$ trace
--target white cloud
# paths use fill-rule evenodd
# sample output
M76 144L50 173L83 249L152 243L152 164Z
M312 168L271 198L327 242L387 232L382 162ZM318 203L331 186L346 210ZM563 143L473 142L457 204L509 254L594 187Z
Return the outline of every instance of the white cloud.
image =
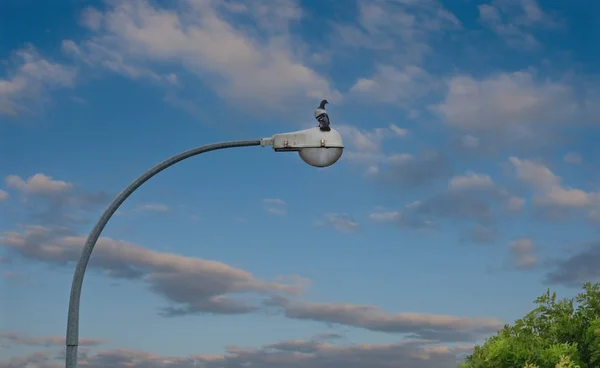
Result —
M494 0L487 4L478 5L480 22L486 25L505 41L509 46L529 50L541 47L540 43L531 32L537 28L555 28L559 26L559 22L542 10L536 0Z
M1 277L8 280L15 281L23 280L28 279L28 275L23 273L19 273L7 271L2 274ZM2 339L2 335L0 333L0 339Z
M492 6L485 4L479 6L480 21L488 26L497 34L505 40L507 44L513 47L525 49L537 49L541 46L536 38L530 33L513 23L504 23L498 10Z
M503 73L481 80L477 80L469 76L455 76L448 81L448 91L443 102L433 108L442 116L449 125L463 129L477 131L501 130L505 128L515 127L540 126L559 123L570 123L577 115L582 113L584 107L576 101L573 88L567 84L547 80L543 81L537 81L534 74L530 70L511 73Z
M170 207L164 204L156 203L149 203L147 204L141 204L137 206L136 205L136 209L140 211L159 212L168 212Z
M334 102L340 99L341 95L331 87L327 80L305 64L297 50L298 41L292 38L287 28L303 14L295 2L287 0L248 3L235 1L223 2L201 1L178 3L176 7L160 8L144 0L113 2L102 15L102 25L92 38L79 44L66 40L64 48L91 65L98 65L133 78L139 77L164 78L151 71L147 64L154 63L175 67L182 66L211 87L221 96L255 110L290 110L290 103L305 100L313 101L325 97ZM230 18L248 19L259 26L257 32L247 32L240 22L234 21Z
M31 346L61 346L65 344L65 337L54 336L38 337L32 337L16 332L0 332L0 340L2 340L15 344ZM94 338L79 338L79 345L84 346L95 346L107 343L110 340Z
M379 174L380 170L378 166L376 165L369 165L363 175L365 177L373 177Z
M88 7L82 11L80 19L80 24L88 29L93 31L97 31L101 28L103 20L103 14L96 9L92 7Z
M573 164L580 164L583 160L580 154L576 152L569 152L563 157L563 161L566 163Z
M359 305L347 303L336 303L292 302L279 298L271 304L283 306L286 316L290 318L340 324L348 326L358 327L374 331L393 333L407 333L416 338L443 341L472 341L476 337L495 332L503 325L497 318L477 318L421 313L402 313L394 314L388 313L376 306L370 305Z
M329 227L334 229L340 232L346 233L351 232L355 230L359 227L359 223L350 215L345 213L331 213L325 215L323 220L316 221L317 226L325 227Z
M535 251L536 247L532 239L528 238L520 238L508 244L512 255L513 265L518 268L524 268L522 269L530 268L534 267L538 261L535 255Z
M51 62L41 57L37 51L31 44L24 48L14 52L14 56L16 67L6 76L0 80L0 114L10 115L15 116L23 112L29 112L37 103L49 100L45 92L58 88L71 87L75 81L76 71L72 68L56 63Z
M380 128L369 130L362 130L354 127L340 126L338 130L343 134L347 145L346 151L344 155L346 160L365 167L365 175L372 176L380 172L380 164L387 158L383 150L383 139L387 136L392 136L392 131Z
M384 144L386 140L408 137L410 133L407 129L401 128L394 124L390 124L387 128L382 128L362 129L355 127L346 125L342 125L337 128L340 133L344 136L344 141L347 146L344 155L345 159L357 165L365 170L365 176L373 177L380 173L380 166L390 159L384 151Z
M494 227L486 226L479 224L474 227L463 231L461 236L461 240L469 242L476 244L491 244L495 243L499 235L498 231Z
M370 214L370 219L379 222L391 222L405 229L429 230L436 229L443 225L442 220L465 223L473 223L477 226L462 237L468 240L474 240L479 243L488 242L498 234L492 226L498 214L505 214L505 211L520 211L526 201L497 186L489 175L469 172L465 175L454 176L448 181L447 190L430 196L422 201L414 201L405 205L402 211L393 211L379 210ZM415 159L409 155L398 156L398 162L411 162Z
M476 137L468 134L463 136L459 139L463 147L468 148L478 148L480 145L480 139Z
M361 129L356 127L346 125L342 125L337 128L340 133L344 135L345 141L349 145L349 149L357 153L380 153L383 148L383 143L384 139L404 137L408 136L408 130L399 127L391 123L388 128Z
M267 199L263 199L263 204L266 211L272 214L280 216L285 216L287 213L287 204L284 200L277 198L265 198Z
M369 213L369 218L373 221L381 223L392 223L404 229L423 230L431 230L436 228L436 224L432 221L428 219L424 219L408 216L400 211L390 211L380 210ZM405 210L414 210L420 206L421 202L417 201L405 205Z
M368 102L387 104L394 104L407 109L411 109L417 100L427 95L433 90L440 87L439 82L423 69L417 66L411 65L406 66L401 69L388 65L378 65L375 74L368 78L359 78L351 88L350 92L354 93L358 99Z
M511 196L508 201L507 206L508 209L512 211L520 211L525 205L525 199L519 197L513 196Z
M278 198L266 198L262 200L264 203L269 204L284 206L288 204L283 200Z
M26 179L16 175L9 175L4 178L6 186L20 192L23 200L27 205L22 207L23 213L40 224L46 225L50 224L63 226L84 223L88 221L87 215L99 207L108 203L110 196L104 192L88 192L68 181L54 179L40 172Z
M401 217L401 213L397 211L389 211L387 212L376 212L369 214L369 218L374 221L379 222L387 222L396 221Z
M62 43L62 51L89 66L100 66L115 73L122 75L135 80L142 79L148 79L160 83L173 84L173 73L170 73L162 75L143 65L139 65L124 58L122 54L99 42L89 41L85 42L83 46L77 44L73 41L65 39Z
M528 160L524 160L514 157L510 157L510 161L516 171L517 178L523 182L531 186L536 194L534 201L537 205L553 206L571 208L583 208L598 204L599 194L594 192L586 192L580 189L566 187L562 185L562 179L556 175L547 167L539 163Z
M403 137L407 136L409 133L410 132L406 129L400 128L397 126L393 124L392 123L389 127L392 131L398 135L398 136Z
M447 80L447 91L442 101L429 106L430 111L438 115L443 123L466 134L461 143L462 147L483 149L491 152L503 149L531 150L541 147L546 147L564 137L564 131L574 126L582 127L595 122L600 101L597 89L588 82L571 75L558 78L547 78L531 68L523 71L495 73L481 79L466 75L456 75Z
M214 261L168 253L149 250L138 245L103 237L98 240L89 268L103 271L105 275L114 279L138 280L146 283L150 289L167 300L170 305L164 309L164 313L171 316L206 312L226 314L248 313L258 310L260 307L232 294L241 293L250 293L256 295L269 295L273 293L287 293L298 294L302 293L307 284L304 278L294 277L289 278L281 277L274 281L259 280L247 271ZM11 231L0 234L0 245L17 253L24 258L44 262L51 265L64 265L75 262L80 256L85 237L76 234L65 228L52 228L30 225L19 232Z
M377 178L390 184L399 185L402 187L415 187L429 184L438 179L448 177L452 170L446 161L446 157L438 152L432 151L425 151L418 155L414 155L409 153L396 153L389 155L383 160L381 173Z
M547 272L544 281L551 284L560 284L569 287L580 288L585 282L598 282L600 279L600 268L597 267L600 262L600 243L596 240L579 244L579 250L571 253L568 257L554 261L552 269Z
M170 207L168 205L160 203L142 203L136 205L133 209L129 210L117 210L116 215L122 216L137 213L145 212L162 213L166 213L170 211Z
M405 208L409 209L413 209L416 208L422 204L422 202L420 201L413 201L405 205Z
M532 186L537 189L543 190L547 190L557 186L560 184L561 179L557 176L547 167L539 163L528 160L522 160L516 157L510 157L509 160L516 170L517 178L522 181Z
M365 368L388 368L391 362L398 368L454 368L457 362L473 349L473 345L444 346L435 341L423 339L415 339L386 344L333 344L316 337L315 338L282 341L260 347L252 347L226 346L224 354L200 354L188 356L168 356L125 348L94 351L82 349L79 355L79 361L82 366L97 367L128 368L195 368L244 367L248 366L264 368L333 368L342 367ZM9 360L0 361L0 366L13 367L42 367L53 368L62 366L60 360L55 352L39 351L20 357L15 357Z
M451 190L460 190L482 188L489 187L493 187L494 183L490 176L481 174L476 174L471 172L463 176L454 176L450 181L448 187Z
M0 189L0 201L2 201L8 199L10 195L9 194L9 193L5 191Z
M438 1L434 0L410 1L373 1L363 0L358 2L358 21L351 24L337 24L334 38L336 43L351 47L367 48L372 52L382 51L387 57L391 56L405 64L418 63L422 60L423 56L431 51L429 44L431 39L442 35L445 31L460 29L462 26L461 22ZM364 81L362 86L368 86L369 81Z
M17 189L27 194L50 195L54 195L64 193L72 189L73 185L68 182L54 179L41 173L38 173L25 180L18 176L14 175L10 175L5 178L6 187Z

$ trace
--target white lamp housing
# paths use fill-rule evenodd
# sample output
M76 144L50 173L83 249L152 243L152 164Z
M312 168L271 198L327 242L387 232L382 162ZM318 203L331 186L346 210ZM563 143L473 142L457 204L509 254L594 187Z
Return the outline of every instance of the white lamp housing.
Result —
M341 136L336 130L332 129L329 131L322 131L317 127L309 129L287 133L277 134L272 137L261 140L261 146L271 145L276 152L298 152L302 160L311 166L320 167L326 167L332 165L337 162L342 155L344 146Z

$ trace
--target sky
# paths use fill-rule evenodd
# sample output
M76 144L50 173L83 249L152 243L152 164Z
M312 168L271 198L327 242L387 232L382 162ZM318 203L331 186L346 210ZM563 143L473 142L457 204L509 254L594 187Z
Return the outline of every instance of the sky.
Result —
M192 147L223 141L256 139L315 126L314 110L325 97L332 127L341 133L346 147L339 163L321 170L307 165L294 153L276 153L269 147L244 147L205 153L169 168L142 186L119 209L103 232L91 258L82 293L79 362L82 367L325 368L453 368L478 344L534 307L533 301L549 288L568 298L578 294L583 283L600 281L600 176L597 169L600 104L600 5L597 1L521 0L194 0L170 1L2 0L0 4L0 368L51 368L64 366L64 338L71 277L88 233L113 197L152 165Z

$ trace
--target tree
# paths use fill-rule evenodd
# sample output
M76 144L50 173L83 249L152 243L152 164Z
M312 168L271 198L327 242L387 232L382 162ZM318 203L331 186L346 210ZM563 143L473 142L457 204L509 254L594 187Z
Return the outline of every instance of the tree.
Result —
M537 307L512 325L506 325L494 336L487 339L483 345L475 347L474 352L457 368L600 368L600 283L593 284L588 283L583 286L583 291L574 298L558 300L556 294L548 289L545 294L534 300Z

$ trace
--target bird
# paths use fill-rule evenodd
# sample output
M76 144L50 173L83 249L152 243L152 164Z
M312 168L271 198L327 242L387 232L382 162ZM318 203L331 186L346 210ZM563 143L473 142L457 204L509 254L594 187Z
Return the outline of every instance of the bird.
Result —
M328 104L328 100L322 100L319 106L315 111L315 115L314 113L316 119L319 123L318 127L319 127L321 131L329 131L331 130L330 125L330 123L328 115L325 109L325 105Z

